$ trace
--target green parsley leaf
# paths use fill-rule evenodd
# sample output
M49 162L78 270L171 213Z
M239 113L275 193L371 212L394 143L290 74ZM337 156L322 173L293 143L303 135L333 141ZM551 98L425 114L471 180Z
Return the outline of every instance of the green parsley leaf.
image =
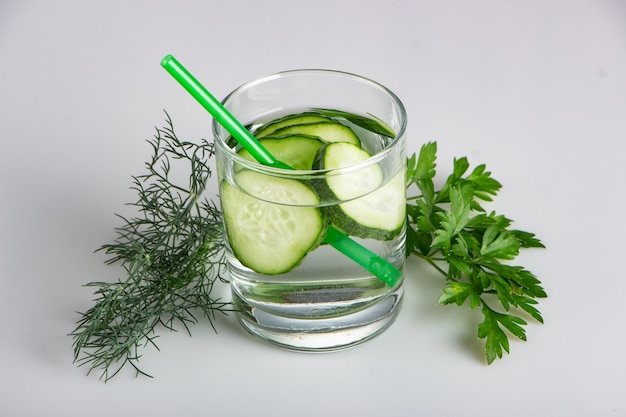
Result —
M474 308L481 305L480 299L477 293L473 289L471 285L467 283L453 282L446 283L442 294L438 301L439 304L444 305L454 303L459 306L463 305L467 298L470 297L470 308Z
M500 231L496 225L490 225L485 231L483 237L482 246L479 254L483 257L488 257L511 260L515 258L519 254L519 250L521 243L513 235L506 231Z
M486 338L486 357L489 364L493 362L497 357L502 359L503 350L509 353L509 342L506 334L500 325L522 340L526 341L525 329L520 325L527 325L526 321L518 317L506 314L502 314L484 306L482 312L484 316L484 321L478 327L478 338Z

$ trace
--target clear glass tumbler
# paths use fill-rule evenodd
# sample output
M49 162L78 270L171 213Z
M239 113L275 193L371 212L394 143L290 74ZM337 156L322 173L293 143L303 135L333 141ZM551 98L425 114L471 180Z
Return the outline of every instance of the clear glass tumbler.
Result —
M406 114L403 105L396 95L379 83L354 74L327 70L293 70L279 73L247 83L230 93L223 101L224 106L243 124L253 130L285 115L325 109L326 114L353 114L377 120L390 128L396 135L381 135L343 120L360 138L360 146L372 156L365 160L340 162L340 168L291 170L268 167L243 157L239 146L217 122L212 123L216 147L217 171L227 239L227 255L233 302L237 309L237 319L251 334L284 348L307 351L326 351L346 348L364 342L385 330L394 320L400 308L403 294L403 279L389 285L323 240L330 227L339 231L402 271L405 258L405 138ZM352 209L360 213L355 224L376 231L380 223L398 224L386 233L360 233L335 216L338 210L348 212ZM335 184L348 190L339 196L324 191ZM311 240L303 246L293 243L305 235ZM367 213L370 208L375 226L368 225ZM362 179L377 177L375 182L365 181L365 186L359 185ZM286 272L284 265L293 265Z

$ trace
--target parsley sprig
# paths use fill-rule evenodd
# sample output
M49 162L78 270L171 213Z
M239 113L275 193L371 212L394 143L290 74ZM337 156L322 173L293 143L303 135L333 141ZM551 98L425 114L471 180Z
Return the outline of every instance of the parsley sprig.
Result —
M509 333L525 341L526 335L524 327L528 322L522 317L526 315L543 324L543 319L537 307L537 299L547 296L538 279L529 271L520 266L512 266L508 262L516 258L521 248L544 248L543 244L532 233L511 229L512 220L493 212L487 213L481 204L491 201L502 185L493 178L484 165L477 166L470 173L467 157L454 159L453 171L439 190L435 190L434 179L436 172L436 141L422 146L418 156L414 153L407 161L407 193L416 188L421 194L407 197L407 256L418 256L446 277L446 281L438 303L443 305L454 304L460 306L468 302L470 309L480 308L485 320L478 325L478 337L486 340L485 354L488 364L503 356L503 351L509 352Z

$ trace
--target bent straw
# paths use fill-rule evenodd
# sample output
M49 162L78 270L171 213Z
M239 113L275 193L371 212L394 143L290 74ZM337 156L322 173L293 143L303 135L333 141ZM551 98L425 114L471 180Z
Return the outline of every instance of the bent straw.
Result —
M275 158L217 99L196 80L191 73L171 55L167 55L161 62L162 67L188 91L256 160L263 165L284 169L294 169ZM389 286L393 288L402 277L402 273L389 262L353 240L332 226L329 225L325 241L340 252L367 270Z

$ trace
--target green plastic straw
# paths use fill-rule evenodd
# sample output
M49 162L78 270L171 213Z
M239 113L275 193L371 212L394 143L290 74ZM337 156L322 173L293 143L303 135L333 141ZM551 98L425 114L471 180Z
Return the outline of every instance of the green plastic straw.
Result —
M168 55L161 62L162 67L188 91L249 153L261 164L282 169L294 169L275 158L216 98L197 81L194 76L172 56ZM340 252L364 268L391 287L395 286L403 274L389 262L353 240L332 226L329 225L325 241Z

